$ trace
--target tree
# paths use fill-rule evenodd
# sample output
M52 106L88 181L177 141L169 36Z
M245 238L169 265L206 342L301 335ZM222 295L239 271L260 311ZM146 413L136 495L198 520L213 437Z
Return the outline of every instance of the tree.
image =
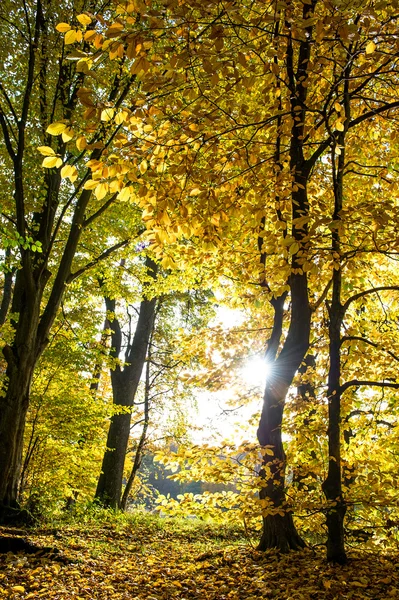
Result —
M147 297L146 287L148 287L148 281L143 283L143 297L141 301L133 334L130 323L126 341L123 343L124 333L119 319L116 315L116 300L107 295L105 297L107 316L112 331L110 355L114 363L111 370L111 376L114 411L109 427L107 443L95 496L97 500L105 506L116 508L120 506L125 460L129 440L131 416L137 390L147 355L148 345L153 334L157 297ZM157 266L151 259L147 258L145 277L156 278Z
M84 32L65 25L58 25L58 31L68 31L64 42L55 29L57 22L62 21L64 10L50 0L38 0L33 4L6 2L1 5L1 37L9 40L3 47L1 58L5 74L1 87L0 123L4 142L2 157L7 179L12 182L12 191L2 209L2 227L6 234L5 243L12 248L13 264L17 267L9 313L13 334L2 350L7 364L0 404L0 493L1 516L5 519L18 504L18 481L20 472L24 429L32 378L35 367L48 342L48 337L66 288L74 279L124 245L134 236L113 212L113 220L104 218L118 200L126 200L130 195L129 188L123 188L126 177L137 173L135 165L122 169L106 158L118 144L119 124L137 108L137 89L127 61L117 58L106 65L86 60L85 50L90 39L95 44L105 39L92 27L95 3L77 1L65 7L65 13L73 13ZM84 39L83 52L73 55L67 47L77 39ZM3 305L9 303L10 277L4 280ZM36 145L45 157L41 169L38 162ZM108 39L114 35L112 29L103 33ZM16 50L11 56L8 50L9 44ZM111 121L116 110L121 116Z

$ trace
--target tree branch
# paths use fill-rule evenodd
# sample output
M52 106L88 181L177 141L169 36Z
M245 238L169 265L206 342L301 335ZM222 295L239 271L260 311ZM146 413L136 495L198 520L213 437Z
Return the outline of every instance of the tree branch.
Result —
M360 341L371 346L387 353L391 356L394 360L399 362L399 356L395 355L392 351L386 349L386 348L382 347L378 344L360 336L344 336L341 340L341 346L344 342L349 341Z
M83 226L82 224L83 229L87 228L90 224L98 218L101 214L107 210L112 203L116 200L117 194L118 193L114 193L104 204L104 205L84 221Z
M130 238L120 242L109 248L92 261L86 264L85 266L73 273L72 273L67 277L66 281L67 285L77 278L85 272L91 268L107 258L114 252L130 243L131 239Z
M351 303L369 294L376 293L380 291L399 291L399 286L381 286L367 290L365 290L356 294L348 299L343 306L343 312L344 314L349 307Z
M399 383L388 382L384 382L365 380L359 380L355 379L347 382L341 385L339 389L339 393L341 394L349 388L352 387L368 386L371 387L380 387L384 388L386 387L395 389L399 389Z

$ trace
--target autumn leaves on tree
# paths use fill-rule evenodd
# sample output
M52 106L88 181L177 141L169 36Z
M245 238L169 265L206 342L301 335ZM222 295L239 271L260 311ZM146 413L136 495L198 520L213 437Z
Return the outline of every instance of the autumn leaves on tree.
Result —
M377 416L389 407L396 416L397 277L394 270L399 245L394 225L398 217L397 184L397 58L399 50L397 3L376 5L366 0L349 3L310 0L239 3L123 0L102 8L94 2L76 1L62 9L51 0L37 0L31 5L5 2L0 15L2 34L13 40L14 54L3 48L1 58L7 69L0 90L0 122L3 136L1 185L5 191L0 224L3 235L3 266L0 322L4 331L4 374L0 408L0 506L4 521L19 510L21 467L24 455L24 434L34 373L39 371L63 302L75 303L82 281L96 310L104 297L108 327L101 348L88 369L99 381L109 367L114 407L96 493L99 503L119 508L133 413L143 371L157 329L156 305L196 291L232 290L224 304L249 314L254 345L261 343L268 369L253 464L261 460L257 502L252 493L253 514L263 516L263 528L259 548L297 549L306 545L295 517L298 507L326 516L328 560L346 562L344 517L358 504L371 516L376 505L367 505L366 492L355 499L369 465L352 441L357 438L382 443L381 422L389 423L390 443L395 444L395 421ZM134 288L137 316L126 345L117 302L123 300L122 285L110 283L127 258L131 269L128 285ZM301 463L306 453L313 465L298 479L292 476L293 464ZM374 402L377 389L388 396L377 412ZM230 349L231 357L239 352L239 331ZM368 421L378 431L369 439ZM204 352L217 348L217 335ZM142 415L148 431L149 411ZM294 386L306 391L293 396ZM356 459L363 467L355 474Z

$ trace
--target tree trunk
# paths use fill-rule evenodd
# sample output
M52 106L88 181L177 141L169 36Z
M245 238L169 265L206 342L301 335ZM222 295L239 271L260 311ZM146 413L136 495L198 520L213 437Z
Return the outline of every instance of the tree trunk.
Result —
M326 520L328 532L327 547L327 560L341 564L345 564L348 560L345 552L344 521L346 510L342 492L341 449L340 428L341 416L341 330L344 314L341 298L342 282L342 268L340 263L334 270L332 278L333 283L331 304L328 308L329 312L329 356L330 362L328 378L328 440L329 460L327 477L322 486L327 502L327 509ZM334 208L333 221L337 223L341 220L341 213L343 205L343 175L345 164L345 141L344 132L339 135L339 143L342 147L341 153L338 157L338 164L336 169L334 154L332 158L334 187ZM332 252L340 259L341 250L339 228L335 227L332 232ZM346 117L349 117L349 108L346 102Z
M340 328L341 320L340 311L336 311L334 315L331 311L330 336L330 362L328 392L328 414L329 418L328 437L328 448L329 454L328 475L322 486L327 502L327 511L326 520L328 532L327 547L327 560L341 564L345 564L347 560L344 543L344 520L346 509L342 492L341 457L340 425L341 417L341 398L339 382L340 378Z
M16 281L12 309L12 313L19 313L19 319L15 326L15 336L12 345L6 345L2 350L7 363L6 374L3 391L0 395L0 519L6 521L9 513L18 508L18 486L22 463L23 439L26 416L29 405L29 397L34 368L44 348L37 340L37 329L39 321L40 301L42 294L43 287L35 286L36 296L30 297L26 290L24 273L19 270Z
M118 366L111 373L114 406L122 412L112 416L108 434L106 450L104 456L100 475L95 495L96 499L105 507L119 508L121 495L124 466L130 431L131 411L147 353L148 344L154 323L156 299L148 300L142 300L140 307L139 316L133 341L127 351L126 364L123 370ZM114 354L118 356L120 349L120 337L121 333L119 324L116 319L111 325L114 330L112 343ZM107 300L107 309L112 313L115 309L115 301Z
M265 502L264 509L267 514L263 518L263 533L257 548L262 551L271 548L276 548L283 552L302 548L306 545L297 533L290 510L285 500L285 475L286 459L282 441L281 430L285 400L287 389L285 385L281 388L274 382L266 385L261 425L258 431L258 438L263 448L263 466L260 474L263 480L263 486L260 492L260 500Z
M285 476L286 460L282 439L282 426L286 395L294 377L304 358L309 346L311 312L309 305L306 274L293 274L291 276L291 319L288 333L280 353L271 365L269 378L266 385L260 422L257 435L263 451L263 465L261 475L263 479L263 486L260 492L260 499L264 501L263 533L258 549L277 548L283 552L304 547L304 543L297 533L289 507L285 500ZM274 301L275 314L273 330L266 357L267 361L276 354L282 331L282 320L285 296Z
M147 432L149 424L150 396L150 374L151 354L152 334L149 344L148 359L146 364L145 385L144 410L144 422L140 438L137 446L134 460L131 472L125 487L120 505L121 510L125 511L127 506L127 502L136 476L141 464L144 452L144 449L147 437Z

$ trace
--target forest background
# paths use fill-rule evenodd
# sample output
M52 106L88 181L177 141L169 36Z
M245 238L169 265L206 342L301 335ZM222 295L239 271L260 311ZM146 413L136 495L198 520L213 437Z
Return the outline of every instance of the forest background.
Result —
M0 513L2 522L81 509L91 503L122 510L153 495L145 466L151 458L170 469L178 482L203 482L201 490L155 499L163 514L181 514L243 523L244 528L259 531L259 549L299 549L310 543L326 543L329 561L346 563L346 541L360 538L373 548L393 548L398 542L397 458L398 454L398 169L398 3L330 0L232 2L120 1L3 1L0 11L2 80L0 85L1 167L1 284ZM224 427L207 441L199 431L206 396L240 425ZM243 382L243 371L254 356L264 387Z

